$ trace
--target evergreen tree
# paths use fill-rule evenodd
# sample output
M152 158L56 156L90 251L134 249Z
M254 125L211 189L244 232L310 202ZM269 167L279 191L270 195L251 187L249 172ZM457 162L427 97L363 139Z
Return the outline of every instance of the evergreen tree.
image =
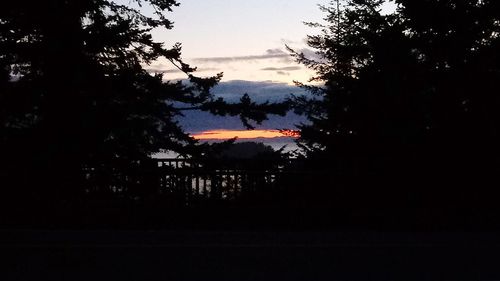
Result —
M368 0L333 1L330 6L321 8L326 12L326 25L310 24L322 28L322 34L308 37L308 45L316 50L321 60L313 60L300 53L294 52L297 60L315 70L317 74L311 81L322 82L323 86L303 85L319 97L298 97L294 99L297 112L306 113L313 125L302 125L302 135L299 143L317 168L350 176L351 203L359 199L360 205L381 208L397 205L400 209L392 214L411 208L431 209L436 208L449 212L485 205L496 192L487 181L498 182L494 175L498 173L499 147L498 99L500 60L500 12L498 1L443 1L437 0L415 1L396 0L397 9L387 14L381 8L386 1Z
M228 104L212 96L210 89L220 81L222 74L207 78L200 78L193 75L196 69L181 61L181 44L168 48L152 39L150 31L156 27L172 28L172 24L164 14L179 4L174 0L159 0L131 1L131 5L124 5L112 0L93 0L77 1L55 0L41 1L21 0L2 3L0 14L0 146L1 161L0 178L2 186L23 197L33 192L35 198L69 198L80 195L84 190L80 187L83 167L106 167L110 169L117 165L130 166L162 150L172 150L182 154L201 153L197 143L181 129L175 118L183 113L180 104L222 115L238 115L250 126L249 120L264 121L267 113L285 114L285 107L275 104L255 104L245 95L240 104ZM149 74L144 67L159 58L165 58L186 74L190 83L170 81L161 74ZM150 16L143 15L138 7L146 5L155 13Z

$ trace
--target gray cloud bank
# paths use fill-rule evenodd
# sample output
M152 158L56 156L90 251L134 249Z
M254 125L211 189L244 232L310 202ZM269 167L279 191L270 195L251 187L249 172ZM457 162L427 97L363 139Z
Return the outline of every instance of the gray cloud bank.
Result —
M267 71L295 71L303 69L299 66L288 66L286 67L269 67L263 68L260 70Z
M258 102L266 102L264 101L278 102L282 101L292 93L296 95L305 94L304 90L296 86L283 83L267 81L255 81L233 80L234 81L223 82L216 86L213 90L214 95L218 97L222 97L228 101L235 102L239 100L243 94L247 93L254 100Z
M244 81L237 80L235 81L223 82L214 88L213 92L216 97L221 97L230 102L237 102L243 94L248 93L251 98L257 102L263 102L267 101L274 102L278 102L282 101L292 93L296 95L300 95L305 93L303 89L283 83ZM238 117L222 117L214 116L209 113L198 111L185 111L184 116L178 119L181 126L188 132L197 132L215 129L245 129ZM284 117L270 115L269 120L265 121L257 128L264 129L275 129L288 128L293 129L298 124L306 122L306 118L290 113Z
M222 63L242 61L250 61L268 59L287 59L292 60L290 54L280 49L268 49L264 54L260 55L238 56L218 57L196 58L193 61L196 63L205 63L209 62L216 63Z
M167 74L178 73L182 73L184 72L179 69L166 69L167 67L163 65L158 65L160 66L148 67L146 69L147 71L153 73L160 73ZM216 71L220 71L220 69L216 68L201 68L201 67L196 69L196 72Z

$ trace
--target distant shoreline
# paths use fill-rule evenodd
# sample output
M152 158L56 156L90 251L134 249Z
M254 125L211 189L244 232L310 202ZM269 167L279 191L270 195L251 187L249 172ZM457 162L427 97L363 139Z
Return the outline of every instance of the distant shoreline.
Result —
M298 149L298 147L295 143L293 138L287 137L279 137L275 138L264 138L246 139L236 140L237 143L244 142L253 142L262 143L271 146L274 150L278 150L285 146L284 152L290 152L294 150ZM152 158L158 159L165 158L174 158L178 156L178 154L174 152L163 152L152 155ZM213 143L222 142L222 140L210 140L202 142Z

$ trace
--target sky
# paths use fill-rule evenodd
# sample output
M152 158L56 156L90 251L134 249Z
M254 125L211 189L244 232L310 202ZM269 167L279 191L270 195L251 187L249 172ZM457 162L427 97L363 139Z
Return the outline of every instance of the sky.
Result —
M182 43L182 57L184 61L198 68L196 75L203 77L212 76L220 72L224 73L222 81L212 92L218 97L222 97L230 102L237 102L242 95L248 93L256 102L281 101L291 94L305 93L294 85L294 81L307 82L314 73L294 61L286 49L285 44L297 50L312 53L304 42L307 35L318 31L307 27L303 22L320 22L323 16L317 4L328 4L328 0L179 0L180 6L173 8L173 12L167 14L167 18L174 22L174 28L170 30L160 28L153 30L153 38L169 47L178 42ZM205 112L193 111L186 113L179 121L184 130L194 135L216 130L226 130L225 139L237 136L243 139L252 135L244 132L245 128L238 117L217 117ZM304 122L306 119L291 113L284 117L272 116L256 128L269 131L267 135L279 137L275 130L280 129L296 129L296 125ZM167 80L186 79L185 74L180 72L166 60L160 60L146 67L152 72L162 72ZM263 131L256 131L256 138L261 137ZM217 135L212 134L208 135L222 138L222 134ZM130 0L118 0L125 4ZM151 13L146 8L145 13Z
M294 81L307 83L314 73L294 61L287 50L286 45L311 57L315 55L313 50L307 48L306 36L317 34L321 31L307 26L303 22L322 22L324 14L317 5L328 5L331 0L178 0L181 6L173 8L173 12L167 13L167 18L174 22L173 29L156 28L152 33L154 39L169 48L178 42L182 43L182 59L199 70L194 74L201 77L212 76L221 72L225 73L222 80L213 90L215 97L222 97L230 102L237 102L243 94L248 93L252 99L258 102L273 101L281 101L291 94L299 95L306 93L294 85ZM217 117L205 112L194 111L188 112L178 121L184 130L194 135L198 135L219 130L224 130L226 138L249 135L241 132L245 129L238 117ZM269 120L256 127L260 130L269 130L271 135L279 129L295 129L297 125L307 120L303 117L291 113L284 117L271 116ZM162 72L166 80L186 79L186 76L164 59L145 67L152 72ZM131 0L115 0L129 5ZM151 14L146 8L142 8L144 13ZM203 136L215 136L211 133Z
M305 26L303 22L314 22L321 21L323 15L316 4L327 4L330 0L180 0L180 6L167 16L174 22L173 30L157 29L152 34L157 41L165 42L166 46L171 46L177 42L181 42L183 47L183 57L185 61L199 69L198 76L209 76L224 71L224 77L222 81L241 80L250 81L269 81L293 84L294 79L304 82L314 74L293 61L286 50L285 43L298 51L306 48L305 39L307 35L318 31ZM177 72L165 61L160 61L150 66L152 70L166 71L166 78L173 79L184 78L182 74Z

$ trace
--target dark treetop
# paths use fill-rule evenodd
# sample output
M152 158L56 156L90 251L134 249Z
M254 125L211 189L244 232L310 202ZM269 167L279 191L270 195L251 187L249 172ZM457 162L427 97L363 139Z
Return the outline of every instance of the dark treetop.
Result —
M312 81L324 83L322 87L301 85L312 93L313 98L302 95L293 99L297 112L306 114L313 125L303 125L299 144L303 147L312 166L319 170L330 171L327 178L318 182L329 182L327 190L316 190L318 194L331 193L329 204L345 205L347 210L354 213L365 208L368 215L380 212L390 217L399 213L412 212L415 216L429 214L466 220L471 215L478 221L485 220L494 213L498 213L497 194L500 154L499 98L500 64L500 2L492 0L443 1L437 0L412 1L398 0L396 12L384 14L380 6L386 1L364 0L332 2L329 6L323 7L326 24L308 24L322 30L322 34L308 37L308 44L317 51L318 60L311 59L303 54L294 52L297 60L316 71L317 75ZM343 180L347 189L337 188ZM338 180L330 180L333 174L338 174Z
M199 144L182 130L175 120L175 116L181 115L183 110L204 110L220 115L239 116L246 126L251 127L251 119L259 123L265 120L267 112L282 115L286 113L284 105L268 103L257 104L244 94L240 103L229 104L212 96L210 89L222 78L222 72L215 77L199 78L193 74L196 69L181 61L181 44L166 48L163 44L153 41L150 31L156 27L172 28L172 24L164 15L179 4L173 0L130 1L135 5L148 5L155 13L150 16L143 15L138 9L105 0L68 1L60 0L38 1L22 0L3 2L0 14L0 164L0 180L2 187L13 195L2 197L11 202L29 197L44 201L40 198L76 198L84 190L79 187L82 180L82 167L88 165L130 165L162 150L172 150L185 155L200 155L204 146ZM186 74L186 82L172 82L162 75L148 73L144 67L158 58L165 58Z

